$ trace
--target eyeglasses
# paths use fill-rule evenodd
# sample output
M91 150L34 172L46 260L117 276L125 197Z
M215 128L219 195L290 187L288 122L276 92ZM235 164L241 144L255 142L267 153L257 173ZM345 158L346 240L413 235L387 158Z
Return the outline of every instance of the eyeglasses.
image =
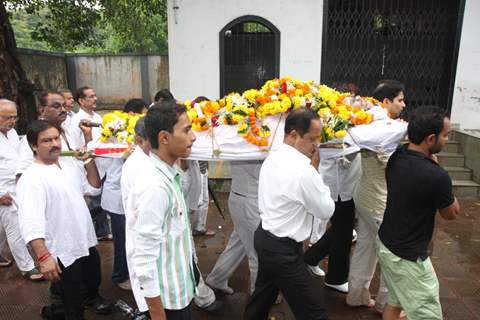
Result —
M14 115L8 116L1 115L0 117L4 120L6 121L10 121L12 120L17 121L19 120L19 116L18 115Z

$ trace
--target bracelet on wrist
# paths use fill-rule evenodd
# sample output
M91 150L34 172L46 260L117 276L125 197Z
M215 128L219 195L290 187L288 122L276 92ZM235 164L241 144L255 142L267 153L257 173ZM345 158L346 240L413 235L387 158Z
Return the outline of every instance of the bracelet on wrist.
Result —
M43 262L48 259L51 255L51 253L47 251L47 252L43 254L37 259L39 263Z

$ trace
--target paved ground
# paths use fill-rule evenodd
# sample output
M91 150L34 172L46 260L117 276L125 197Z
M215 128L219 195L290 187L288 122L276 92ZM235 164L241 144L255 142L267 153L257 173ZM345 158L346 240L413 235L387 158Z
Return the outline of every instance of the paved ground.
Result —
M461 320L480 319L480 200L462 200L462 214L455 222L438 221L438 228L436 233L432 258L441 284L441 298L445 320ZM40 306L50 302L47 292L48 283L34 284L23 279L15 266L0 270L0 319L10 320L17 319L27 320L40 319L39 314ZM231 221L227 211L225 222L220 216L212 204L208 223L210 228L217 230L217 236L208 238L204 237L196 238L200 267L204 274L209 272L225 246L232 228ZM248 268L245 259L232 278L230 284L237 292L231 296L218 296L226 303L222 313L214 316L195 309L194 320L205 319L213 320L226 319L233 320L242 318L243 310L247 298L248 276ZM375 312L366 308L351 308L345 305L344 295L328 290L324 290L326 304L332 320L381 319ZM102 259L103 279L101 291L104 296L113 299L122 299L130 304L135 305L130 294L112 285L109 279L112 261L112 242L104 242L98 245ZM287 304L284 302L272 309L271 315L276 319L294 319ZM88 313L86 319L125 319L120 313L109 316L98 316ZM226 194L219 194L222 208L226 208ZM375 279L372 284L372 291L376 288L379 279ZM323 287L321 278L311 278ZM324 268L327 262L323 261Z

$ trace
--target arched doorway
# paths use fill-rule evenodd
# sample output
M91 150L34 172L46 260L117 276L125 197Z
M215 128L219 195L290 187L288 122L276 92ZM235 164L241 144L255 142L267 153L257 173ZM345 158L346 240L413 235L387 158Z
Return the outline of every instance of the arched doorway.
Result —
M280 52L280 32L272 23L261 17L248 15L240 17L230 22L221 30L219 35L220 41L220 97L234 91L239 92L252 88L259 88L265 81L279 76Z

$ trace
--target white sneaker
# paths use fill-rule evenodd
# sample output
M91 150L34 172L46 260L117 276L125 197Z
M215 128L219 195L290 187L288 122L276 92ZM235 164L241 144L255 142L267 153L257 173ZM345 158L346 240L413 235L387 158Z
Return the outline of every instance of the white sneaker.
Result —
M337 291L341 292L342 293L348 293L348 282L342 283L344 284L336 285L329 284L325 282L325 286Z
M352 243L355 243L357 240L357 233L355 229L353 229L352 238Z
M307 266L311 273L317 276L323 277L324 275L325 277L325 272L318 266L312 266L307 264Z
M118 287L124 290L126 290L131 291L132 289L130 280L127 280L121 283L117 284Z

